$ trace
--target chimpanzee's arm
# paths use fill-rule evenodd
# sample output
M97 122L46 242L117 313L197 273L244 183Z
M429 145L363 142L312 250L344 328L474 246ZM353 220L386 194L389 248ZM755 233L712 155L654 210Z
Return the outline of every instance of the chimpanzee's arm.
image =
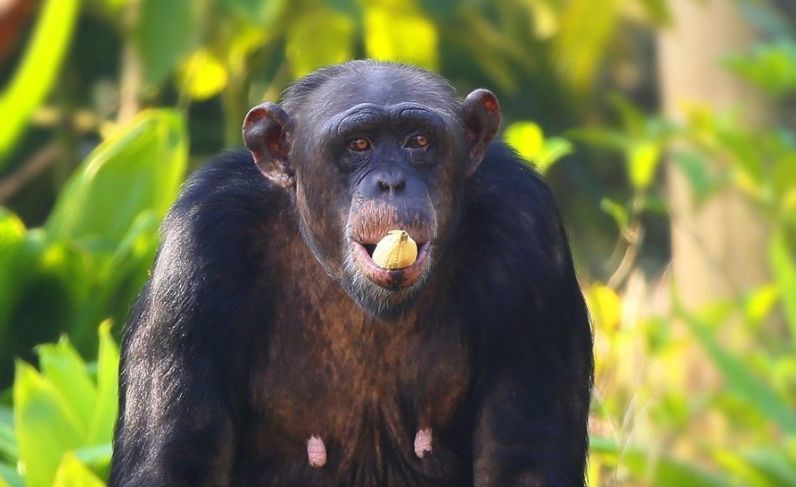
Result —
M488 390L482 391L483 397L474 434L474 477L476 486L583 486L587 444L587 419L589 399L590 369L586 369L583 359L569 354L559 359L544 351L535 351L543 356L530 357L515 349L490 381Z
M593 370L591 329L585 304L577 283L565 234L548 189L538 177L522 167L511 154L493 149L475 176L479 187L492 189L480 193L473 191L468 210L468 226L475 229L465 240L478 242L470 269L490 269L489 275L481 272L465 279L471 295L464 302L477 334L476 365L479 375L475 385L476 422L473 433L474 477L476 486L583 486L587 448L587 423Z
M114 451L110 477L110 486L142 486L157 485L192 486L228 484L234 440L234 430L221 378L212 359L223 351L205 351L208 344L190 346L169 329L193 325L196 318L189 311L183 316L167 316L152 299L164 299L153 292L152 282L140 297L135 318L129 322L124 344L120 381L120 411L114 443Z
M236 412L246 397L247 350L246 327L253 323L250 293L257 275L259 256L252 249L253 233L265 219L259 212L268 202L265 185L247 155L228 154L192 177L162 226L162 241L151 277L136 304L125 331L120 369L120 411L116 429L110 483L117 486L160 485L178 486L228 485L237 443Z

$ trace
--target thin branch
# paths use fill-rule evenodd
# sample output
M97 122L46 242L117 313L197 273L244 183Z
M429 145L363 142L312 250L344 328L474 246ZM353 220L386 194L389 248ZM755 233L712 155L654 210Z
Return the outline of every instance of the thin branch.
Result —
M4 202L19 191L23 187L51 165L57 158L59 151L59 144L56 142L52 142L47 145L38 151L19 168L14 172L0 182L0 203Z

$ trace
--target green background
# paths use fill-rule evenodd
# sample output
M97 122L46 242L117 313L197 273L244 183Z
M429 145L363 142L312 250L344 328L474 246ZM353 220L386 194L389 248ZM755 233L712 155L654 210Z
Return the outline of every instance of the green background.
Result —
M375 0L10 0L0 10L0 391L0 486L105 485L116 406L117 342L129 305L145 279L158 243L158 225L187 175L219 150L240 146L240 126L247 109L264 100L276 100L291 81L321 66L356 58L373 58L417 64L448 77L461 95L482 86L497 93L505 116L500 136L549 180L563 213L594 324L596 375L591 421L590 484L601 486L796 486L796 73L796 4L789 0Z

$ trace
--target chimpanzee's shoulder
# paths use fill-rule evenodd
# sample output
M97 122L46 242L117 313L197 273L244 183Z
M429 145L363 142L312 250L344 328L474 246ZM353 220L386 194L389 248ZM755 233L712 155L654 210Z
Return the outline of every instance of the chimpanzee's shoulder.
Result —
M507 222L508 227L516 227L516 218L521 214L554 221L558 220L558 212L550 188L537 171L521 158L510 148L499 141L491 144L485 157L475 174L469 179L467 189L467 203L470 208L499 219L498 223L504 219L515 220L515 226Z

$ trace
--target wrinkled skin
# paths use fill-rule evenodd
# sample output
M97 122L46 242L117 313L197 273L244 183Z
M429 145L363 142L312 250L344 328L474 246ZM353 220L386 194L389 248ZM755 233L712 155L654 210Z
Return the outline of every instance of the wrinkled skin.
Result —
M586 425L592 375L591 332L560 219L545 184L503 147L492 142L501 120L497 99L488 90L476 90L461 101L443 79L422 70L360 60L319 71L293 85L280 104L266 103L253 108L244 120L243 137L249 152L224 154L192 177L164 223L162 244L151 277L138 300L125 331L120 386L120 407L111 472L111 485L583 485L587 442ZM377 241L394 229L403 229L419 244L418 260L404 269L383 270L369 258Z

